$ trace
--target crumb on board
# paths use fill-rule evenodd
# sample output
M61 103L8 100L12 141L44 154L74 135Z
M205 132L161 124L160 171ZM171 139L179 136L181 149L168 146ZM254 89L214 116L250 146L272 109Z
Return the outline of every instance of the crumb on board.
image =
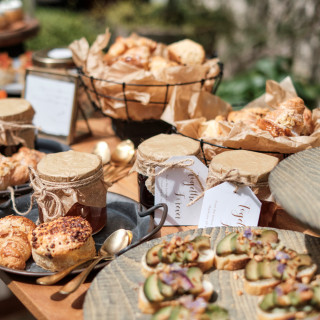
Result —
M242 296L243 295L243 291L241 290L237 290L237 294L238 296Z
M233 273L233 277L236 281L237 280L239 279L239 275L235 272Z

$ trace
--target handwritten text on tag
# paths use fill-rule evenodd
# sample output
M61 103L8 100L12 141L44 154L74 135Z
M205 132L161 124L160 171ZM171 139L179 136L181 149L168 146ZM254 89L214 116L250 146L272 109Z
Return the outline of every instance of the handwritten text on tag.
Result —
M155 204L160 203L166 203L168 206L168 216L164 225L198 225L201 208L203 199L198 200L193 205L186 206L201 194L205 188L205 184L208 173L208 169L199 159L194 156L176 156L169 159L164 163L180 163L182 166L176 165L164 171L161 167L156 167L156 173L162 172L161 174L155 177ZM158 223L161 218L161 210L157 210L155 213L155 222Z
M198 228L225 226L257 226L259 220L261 205L261 203L249 187L245 186L238 188L237 192L235 192L235 185L229 182L225 182L217 186L206 191L204 196Z

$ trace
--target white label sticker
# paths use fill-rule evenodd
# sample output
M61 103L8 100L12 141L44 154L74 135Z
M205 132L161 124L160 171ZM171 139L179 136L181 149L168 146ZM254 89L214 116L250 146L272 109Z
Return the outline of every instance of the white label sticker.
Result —
M166 226L189 225L198 225L201 209L203 199L202 198L189 206L187 205L201 195L204 189L208 173L208 169L199 159L194 156L176 156L167 160L165 163L176 163L178 162L183 165L191 164L183 168L175 166L166 170L155 178L155 204L162 203L166 203L168 206L168 215L165 224ZM161 218L162 210L155 210L155 222L158 224ZM164 168L160 167L156 167L156 173L159 173Z
M200 218L198 226L200 228L224 226L257 226L259 219L261 207L261 203L249 187L246 186L238 188L237 192L235 192L235 186L231 183L225 182L217 186L206 191L204 196Z

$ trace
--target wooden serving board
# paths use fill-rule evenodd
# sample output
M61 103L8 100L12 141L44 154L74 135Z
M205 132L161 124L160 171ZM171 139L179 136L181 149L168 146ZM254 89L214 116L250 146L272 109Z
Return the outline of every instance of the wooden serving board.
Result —
M116 320L139 319L150 319L151 316L140 312L138 308L138 289L145 279L141 273L141 258L146 251L151 247L165 239L170 240L175 234L184 237L189 234L192 238L203 234L209 234L211 238L212 247L225 236L226 230L231 231L236 229L234 228L219 227L215 228L197 229L169 235L163 238L156 239L143 244L119 257L103 269L94 280L86 295L84 306L84 320L91 320L109 319ZM257 305L258 298L245 293L243 287L243 270L235 271L227 271L213 270L205 275L205 278L209 280L213 283L215 292L213 296L219 305L229 310L230 315L230 319L234 319L249 320L256 319ZM312 255L314 261L318 266L318 270L320 265L320 256L319 252L320 244L320 238L313 237L298 232L283 230L276 230L281 240L287 246L299 252L307 252Z
M320 154L320 148L315 148L297 153L280 162L278 166L272 171L269 177L269 181L270 189L277 202L292 216L300 222L315 232L320 233Z

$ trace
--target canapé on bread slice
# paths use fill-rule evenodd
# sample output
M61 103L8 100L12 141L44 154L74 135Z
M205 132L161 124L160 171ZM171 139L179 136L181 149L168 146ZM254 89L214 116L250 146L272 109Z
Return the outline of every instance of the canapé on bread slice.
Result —
M274 251L274 259L270 260L266 258L262 258L258 256L249 261L245 268L245 274L244 287L246 292L252 295L263 295L269 293L277 285L281 282L289 280L302 282L305 283L309 283L313 277L318 267L313 262L310 256L306 254L298 254L293 250L285 248L283 251Z
M142 257L141 262L143 275L147 277L153 273L160 271L168 265L173 264L177 264L184 267L190 267L195 266L200 268L204 272L212 268L214 264L214 252L211 248L210 239L208 236L199 236L191 240L187 236L184 240L179 237L173 237L170 242L164 241L150 248Z
M258 319L263 320L274 320L297 319L319 319L320 315L320 287L319 282L312 284L304 284L290 280L287 281L280 284L269 293L261 297L258 304Z
M203 298L206 302L210 299L213 293L213 286L211 282L204 280L202 271L198 267L184 268L176 266L166 266L166 268L160 272L151 274L144 282L143 286L140 286L138 298L139 298L138 303L139 309L144 313L153 313L166 306L172 305L176 305L181 297L191 296L191 300L197 298Z
M223 239L219 241L215 249L215 265L218 270L234 270L243 269L250 260L253 257L258 254L266 254L272 248L281 246L281 244L276 231L267 229L251 229L249 228L244 230L227 234Z

